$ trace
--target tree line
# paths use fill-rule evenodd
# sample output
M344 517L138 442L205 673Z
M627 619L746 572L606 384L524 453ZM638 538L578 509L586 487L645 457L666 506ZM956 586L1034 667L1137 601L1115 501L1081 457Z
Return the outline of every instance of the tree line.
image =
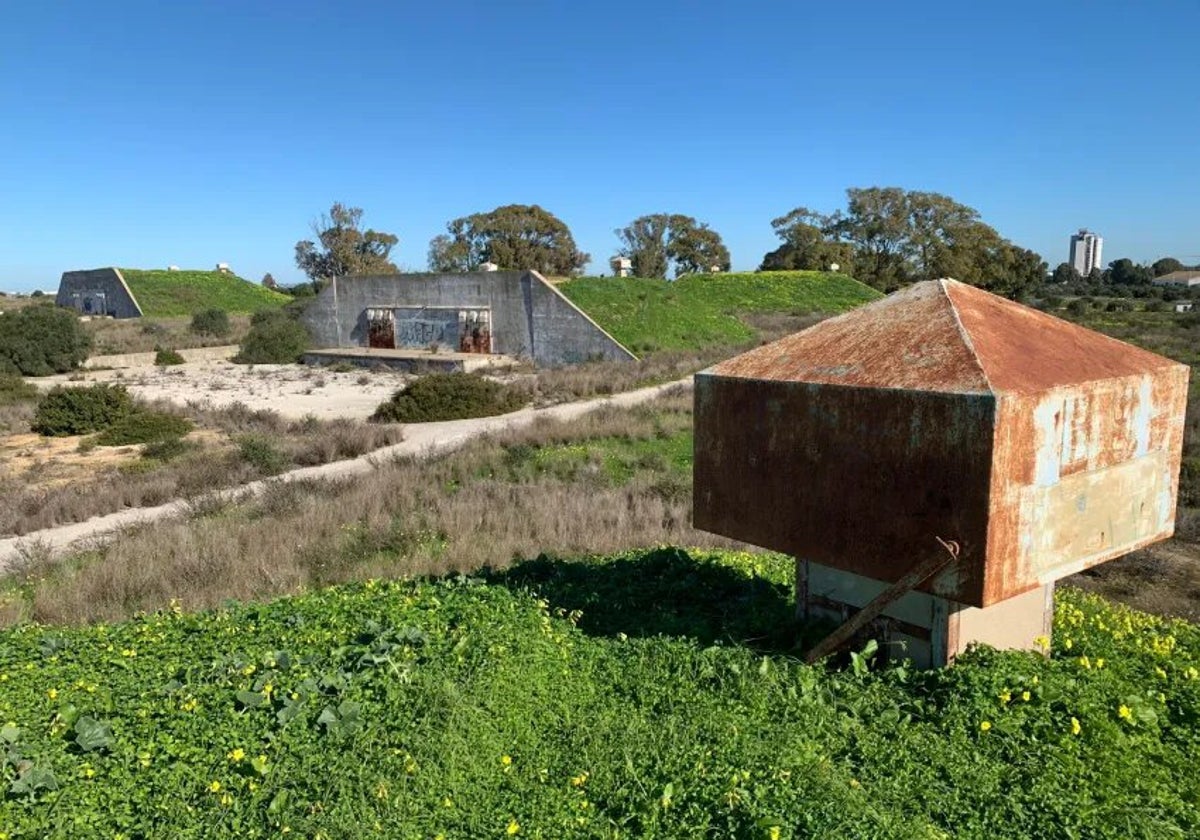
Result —
M782 244L763 256L758 270L827 270L833 267L885 292L922 280L949 277L1016 298L1043 283L1048 267L1038 254L1010 242L983 221L976 210L939 193L872 187L847 189L847 206L827 214L800 206L770 222ZM502 269L533 269L553 276L575 276L591 258L579 249L566 223L539 205L510 204L451 220L428 245L428 270L442 272L476 271L488 262ZM655 213L642 216L613 231L618 241L617 255L629 259L635 277L657 278L730 269L730 254L719 233L706 223L684 214ZM335 203L329 213L313 224L314 237L296 244L296 265L318 286L339 275L396 273L398 269L389 257L398 237L361 226L362 210Z

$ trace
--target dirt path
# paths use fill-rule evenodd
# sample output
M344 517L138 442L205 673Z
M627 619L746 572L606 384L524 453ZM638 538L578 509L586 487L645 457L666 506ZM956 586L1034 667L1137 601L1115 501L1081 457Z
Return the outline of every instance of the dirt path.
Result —
M430 457L455 449L480 436L507 428L524 428L542 417L568 421L604 406L631 407L648 401L673 388L690 386L692 380L688 379L607 397L537 409L529 408L503 416L411 425L405 426L405 440L358 458L294 470L278 476L207 494L198 501L177 500L155 507L130 509L76 523L55 527L0 541L0 574L6 573L29 551L58 553L99 543L118 536L121 529L174 516L184 516L197 504L209 500L250 498L257 495L273 483L299 480L338 479L368 474L392 458L409 456Z

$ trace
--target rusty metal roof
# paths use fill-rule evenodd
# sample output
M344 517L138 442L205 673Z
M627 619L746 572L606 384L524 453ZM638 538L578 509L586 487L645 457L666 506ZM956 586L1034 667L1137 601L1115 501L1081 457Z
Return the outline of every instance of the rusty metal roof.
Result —
M1037 391L1070 384L1137 375L1179 363L951 279L920 282L885 298L713 366L704 375L952 393L988 393Z

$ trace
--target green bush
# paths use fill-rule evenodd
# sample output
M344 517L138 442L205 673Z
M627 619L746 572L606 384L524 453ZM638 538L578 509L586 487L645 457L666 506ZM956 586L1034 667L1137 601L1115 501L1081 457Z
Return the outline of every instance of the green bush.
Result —
M1109 302L1105 308L1107 312L1129 312L1135 310L1132 301L1124 299L1117 299Z
M177 437L157 441L146 444L142 449L141 458L145 460L164 462L170 461L182 456L198 448L195 443Z
M36 400L38 396L37 388L23 380L20 376L13 373L0 373L0 406L9 405Z
M31 427L33 431L46 436L62 436L88 434L106 429L133 413L133 401L124 387L119 385L96 384L91 386L56 387L40 399Z
M121 446L157 442L182 438L192 430L193 426L189 420L173 414L145 411L137 411L126 416L99 434L94 442L101 446Z
M169 348L156 348L156 353L154 363L157 366L167 366L180 365L185 363L185 359L180 353L173 349Z
M201 335L209 335L221 337L229 335L231 331L231 326L228 315L223 309L205 309L195 314L192 319L190 326L191 331Z
M525 398L519 391L475 375L463 373L440 373L421 377L378 407L370 419L375 422L428 422L498 415L519 409L525 402Z
M274 309L257 313L252 318L250 331L242 343L238 354L234 358L235 362L247 364L288 364L297 362L304 351L309 348L311 340L306 328L286 313Z
M52 306L33 306L0 314L0 371L17 372L26 376L43 376L73 370L85 361L92 346L91 338L73 312Z
M290 460L286 454L280 450L270 438L260 435L246 435L238 438L239 454L242 459L263 475L274 475L284 471L290 464Z
M1074 315L1081 315L1086 313L1089 308L1089 304L1087 300L1083 298L1078 298L1069 302L1066 308L1067 312Z

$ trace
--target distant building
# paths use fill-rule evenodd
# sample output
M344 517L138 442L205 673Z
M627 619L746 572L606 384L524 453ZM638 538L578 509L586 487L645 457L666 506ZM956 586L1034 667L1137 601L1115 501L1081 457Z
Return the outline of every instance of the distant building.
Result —
M628 277L632 276L632 262L630 258L621 256L614 256L610 261L610 266L615 277Z
M1194 304L1190 302L1182 302L1174 304L1174 311L1177 313L1189 312L1193 310Z
M1082 276L1087 277L1095 267L1103 270L1102 254L1103 238L1097 234L1081 228L1078 233L1071 236L1069 264Z
M1200 270L1190 269L1171 272L1155 279L1151 282L1155 285L1166 286L1194 287L1200 285Z

